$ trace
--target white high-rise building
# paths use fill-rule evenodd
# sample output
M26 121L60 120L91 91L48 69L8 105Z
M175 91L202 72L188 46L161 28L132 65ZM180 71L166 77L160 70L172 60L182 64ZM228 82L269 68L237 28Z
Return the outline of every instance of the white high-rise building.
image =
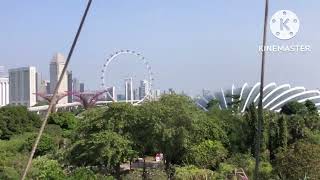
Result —
M159 89L154 89L156 90L152 90L151 95L151 96L153 100L158 100L161 96L161 90Z
M29 107L34 106L36 103L36 95L35 93L37 92L36 85L36 68L34 67L21 67L23 68L10 69L9 72L9 103L15 105L23 105Z
M144 81L140 81L139 94L140 101L142 99L148 94L150 95L150 85L148 81L146 80L142 80Z
M56 86L58 82L60 76L61 76L63 68L64 68L66 61L64 57L61 53L57 53L53 58L50 64L50 93L53 94ZM66 93L68 90L68 82L67 73L65 73L64 75L63 73L63 78L59 88L58 91L58 93ZM64 97L58 102L61 104L67 103L68 101L68 97Z
M7 75L7 73L5 73L5 68L4 66L0 66L0 107L4 106L8 104L9 104L9 81Z
M5 67L4 66L0 66L0 78L3 77L7 77L6 73L5 72Z
M0 77L0 107L4 106L8 104L9 104L9 79L6 77Z
M131 78L125 79L125 98L126 102L129 102L129 100L132 104L134 99L133 88L133 81L132 76Z

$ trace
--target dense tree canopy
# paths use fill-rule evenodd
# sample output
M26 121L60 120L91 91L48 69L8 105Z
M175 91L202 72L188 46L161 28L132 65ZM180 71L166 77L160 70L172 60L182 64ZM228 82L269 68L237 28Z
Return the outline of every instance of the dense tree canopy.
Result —
M276 168L279 174L282 179L303 179L306 177L309 179L320 179L320 145L316 144L312 144L305 142L299 141L289 146L287 151L280 152L277 156Z
M35 114L28 111L26 107L20 106L8 106L0 108L0 139L10 139L10 137L16 134L20 134L24 132L31 131L32 131L36 128L40 127L40 118Z
M72 180L77 179L165 179L169 178L178 179L230 179L239 177L244 173L249 179L253 178L254 164L254 152L257 123L257 112L256 105L250 105L244 113L239 112L238 105L242 102L237 99L230 110L220 110L219 105L214 101L210 102L208 113L198 108L191 98L181 95L164 95L157 101L145 102L138 106L125 103L111 103L106 106L93 108L80 113L58 112L51 115L43 137L40 141L29 178L38 179L68 179ZM319 179L319 172L320 118L315 105L310 100L304 103L290 102L283 107L280 113L264 111L263 133L261 155L260 179L291 179L304 178ZM23 170L41 121L38 115L28 112L25 107L0 107L0 179L19 179ZM164 160L160 162L154 162L154 155L162 152ZM140 163L141 159L143 166L133 166L131 170L123 170L128 167L133 163Z

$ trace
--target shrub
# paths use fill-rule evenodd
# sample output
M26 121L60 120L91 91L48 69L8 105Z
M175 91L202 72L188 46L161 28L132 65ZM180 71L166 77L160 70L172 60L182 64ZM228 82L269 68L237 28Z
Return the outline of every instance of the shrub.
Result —
M45 155L47 154L55 151L57 146L52 137L46 134L43 134L39 143L37 149L35 153L35 156L40 156ZM22 150L26 150L30 152L32 149L33 145L35 142L37 135L35 134L28 138L26 142L22 148Z
M33 179L44 180L52 179L53 180L65 180L65 176L63 171L59 163L55 160L48 159L47 157L38 157L33 161L33 165L31 173L31 175Z
M215 179L216 176L214 172L210 170L206 169L200 169L194 166L188 166L184 167L179 167L175 168L175 172L174 179L179 180L193 180L195 179L200 180Z

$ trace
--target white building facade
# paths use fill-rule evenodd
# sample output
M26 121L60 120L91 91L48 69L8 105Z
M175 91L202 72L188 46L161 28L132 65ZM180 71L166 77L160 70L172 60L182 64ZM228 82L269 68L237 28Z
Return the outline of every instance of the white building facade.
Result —
M50 64L50 93L53 94L56 86L61 75L66 62L66 61L63 55L59 53L57 53L53 58ZM65 73L64 75L63 73L63 78L59 88L58 91L58 93L66 93L68 90L68 82L67 73ZM68 103L68 97L64 97L58 102L61 104Z
M9 104L9 79L5 77L0 77L0 107L5 106L8 104Z
M15 105L23 105L29 107L34 106L36 103L36 94L37 90L36 83L37 85L36 78L36 68L34 67L21 67L23 68L19 68L11 69L9 71L9 103Z
M146 80L142 80L144 81L140 81L139 94L140 101L142 99L147 95L150 95L150 85L148 81Z
M132 104L134 99L133 92L133 78L131 77L127 79L125 79L125 98L126 102L129 102L129 100Z

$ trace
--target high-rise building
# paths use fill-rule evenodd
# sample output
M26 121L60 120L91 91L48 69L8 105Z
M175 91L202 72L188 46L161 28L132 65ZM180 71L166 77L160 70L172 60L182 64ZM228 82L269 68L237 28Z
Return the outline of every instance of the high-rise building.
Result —
M36 87L36 68L34 67L21 67L23 68L10 69L9 72L9 102L10 104L19 105L23 105L28 107L32 106L36 104L36 94L35 94L37 90Z
M46 82L44 82L46 85L46 93L49 94L50 94L50 81L48 80L43 80Z
M0 66L0 78L3 77L7 77L7 73L5 71L5 67L4 66Z
M9 79L6 77L0 77L0 107L4 106L8 104L9 104Z
M139 96L140 100L144 98L147 94L150 94L150 85L148 81L146 80L142 80L144 81L140 81L139 94Z
M68 82L68 93L69 91L68 98L68 103L72 103L73 101L73 97L72 92L74 92L73 89L73 82L72 71L68 71L68 76L67 74Z
M128 102L129 101L133 102L134 98L133 91L133 81L132 76L131 78L125 79L125 100Z
M117 101L122 101L126 100L125 97L126 99L125 95L121 94L118 94L117 97Z
M37 92L38 94L42 94L44 95L49 94L48 91L48 80L44 80L44 79L41 73L37 72L36 75L36 86ZM38 96L36 96L36 98L37 102L41 101L45 101L44 100L42 97Z
M57 53L53 58L50 64L50 93L54 93L55 88L61 75L63 76L63 77L62 81L58 90L58 93L66 93L68 90L68 81L67 74L62 74L63 69L65 65L65 59L63 55L59 53ZM68 98L66 96L59 101L59 103L63 104L68 102Z
M80 92L80 83L78 79L77 78L73 78L73 92Z
M169 88L168 93L169 94L176 94L173 88Z
M156 90L152 90L151 95L152 95L152 99L157 100L161 97L161 90L159 89L154 89Z
M134 98L133 96L134 100L139 100L140 99L139 95L139 91L136 87L133 91L133 94Z
M85 90L85 84L84 83L80 83L80 92L84 92Z

